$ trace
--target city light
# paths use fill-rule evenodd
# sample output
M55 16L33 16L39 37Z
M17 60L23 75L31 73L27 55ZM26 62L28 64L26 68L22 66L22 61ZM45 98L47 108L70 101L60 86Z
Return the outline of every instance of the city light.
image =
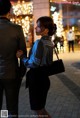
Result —
M22 1L18 0L18 2L14 2L12 5L12 13L14 14L13 17L12 16L10 20L15 23L21 25L23 29L24 35L26 37L29 31L30 25L30 24L32 21L33 7L33 6L32 2L25 2L24 0Z
M21 15L32 14L33 12L33 7L32 2L26 2L23 0L22 2L18 1L16 4L15 2L13 6L12 9L13 7L13 12L16 16Z

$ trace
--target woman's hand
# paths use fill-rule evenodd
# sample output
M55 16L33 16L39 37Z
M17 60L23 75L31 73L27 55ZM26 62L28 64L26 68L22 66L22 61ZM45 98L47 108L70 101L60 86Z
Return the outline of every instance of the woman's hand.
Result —
M23 55L23 51L22 50L18 50L16 54L17 58L19 58Z

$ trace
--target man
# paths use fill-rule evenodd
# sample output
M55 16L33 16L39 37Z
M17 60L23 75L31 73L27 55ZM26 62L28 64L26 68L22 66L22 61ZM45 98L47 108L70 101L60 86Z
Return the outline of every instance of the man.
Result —
M22 49L26 56L26 45L22 29L22 27L18 25L12 23L8 18L9 13L11 8L11 4L9 0L0 0L0 110L2 109L3 95L3 91L5 91L6 102L6 106L8 111L8 114L9 118L18 118L18 101L19 91L22 79L22 78L24 75L26 71L26 69L22 64L21 62L20 64L20 68L18 65L18 60L16 56L16 54L17 50ZM21 69L22 67L22 71Z
M68 47L69 53L71 48L72 48L72 52L74 52L74 45L75 35L73 31L72 30L71 28L67 34Z

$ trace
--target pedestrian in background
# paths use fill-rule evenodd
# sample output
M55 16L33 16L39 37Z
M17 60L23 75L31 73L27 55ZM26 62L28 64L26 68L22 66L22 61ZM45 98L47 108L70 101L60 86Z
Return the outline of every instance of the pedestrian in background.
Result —
M71 28L67 34L68 47L69 53L71 50L72 47L72 52L74 52L74 47L75 35L73 31L72 30Z
M29 58L25 58L25 56L21 50L16 53L17 57L20 57L22 60L25 66L30 68L30 69L27 74L27 78L29 81L29 93L30 103L31 109L35 111L37 116L37 118L41 118L44 117L42 118L48 117L46 118L51 118L51 117L47 111L46 111L45 107L46 103L47 95L50 85L50 81L48 76L43 73L44 74L40 73L39 76L36 71L34 73L34 69L41 66L51 64L53 60L53 44L51 40L51 36L56 33L56 28L51 17L45 16L41 17L37 20L37 26L35 27L36 35L40 35L41 37L41 38L35 41L32 48L31 49L30 53Z
M64 53L64 37L62 37L64 36L60 37L60 52L62 49Z
M25 54L26 57L26 45L23 32L22 29L22 27L18 25L12 23L8 18L11 7L11 4L9 0L0 0L0 110L2 109L3 97L3 92L5 92L6 101L6 105L8 112L8 117L11 118L18 118L18 100L20 87L22 79L23 76L26 71L26 69L23 65L23 64L20 63L20 68L18 65L18 60L16 56L16 54L17 50L22 49ZM23 69L23 73L21 73L21 68Z
M60 39L56 34L55 36L54 43L55 45L54 46L58 54L59 54L59 50L58 47L59 49L58 45L60 41Z

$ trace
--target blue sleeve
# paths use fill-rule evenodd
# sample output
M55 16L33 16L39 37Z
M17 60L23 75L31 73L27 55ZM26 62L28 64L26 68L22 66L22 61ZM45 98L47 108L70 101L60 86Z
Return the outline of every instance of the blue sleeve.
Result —
M31 54L29 58L30 59L23 58L22 60L25 66L30 68L34 68L39 66L41 62L42 56L43 52L42 54L43 50L43 46L42 42L41 42L38 40L34 43Z

